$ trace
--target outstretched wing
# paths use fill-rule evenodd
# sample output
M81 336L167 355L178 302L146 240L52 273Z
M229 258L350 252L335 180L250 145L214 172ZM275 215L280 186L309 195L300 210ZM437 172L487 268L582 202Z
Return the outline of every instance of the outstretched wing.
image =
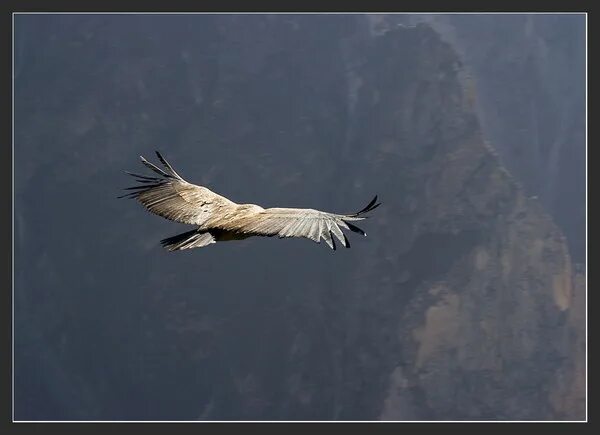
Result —
M132 191L120 197L127 197L136 199L147 209L153 213L170 220L187 224L201 225L209 219L216 213L231 209L237 205L224 197L217 194L206 188L185 181L157 151L158 158L164 166L164 170L147 161L144 157L140 156L142 163L158 175L154 176L140 175L128 172L127 173L135 178L139 185L125 189Z
M339 240L344 247L349 248L350 244L342 229L346 229L366 236L366 232L349 222L365 219L364 214L374 209L381 204L376 204L377 196L375 196L371 202L362 210L356 213L344 215L335 214L311 209L279 208L269 208L254 214L242 217L228 224L226 230L247 234L263 236L296 237L302 237L310 239L318 243L323 239L332 249L336 250L335 237Z

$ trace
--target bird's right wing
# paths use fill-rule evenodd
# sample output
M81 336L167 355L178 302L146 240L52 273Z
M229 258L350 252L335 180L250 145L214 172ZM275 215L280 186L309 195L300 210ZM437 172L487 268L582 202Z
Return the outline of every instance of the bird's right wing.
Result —
M343 232L342 228L365 235L365 232L350 222L365 219L364 214L376 208L381 204L376 204L377 196L362 210L356 213L344 215L330 213L312 209L284 208L268 208L256 213L247 215L223 225L223 229L237 233L263 236L296 237L308 238L318 243L323 240L335 251L335 238L337 238L344 247L350 247L349 241Z
M149 211L167 219L186 224L201 225L209 219L216 213L225 212L237 204L217 194L206 188L185 181L158 152L155 152L166 169L161 169L140 156L142 163L158 175L150 176L127 173L133 176L140 185L128 188L131 192L122 196L136 199Z

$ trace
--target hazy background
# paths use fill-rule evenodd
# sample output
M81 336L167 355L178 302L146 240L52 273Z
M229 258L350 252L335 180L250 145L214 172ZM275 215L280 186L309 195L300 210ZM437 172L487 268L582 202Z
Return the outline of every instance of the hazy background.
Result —
M412 15L16 15L14 34L15 186L15 418L19 420L293 420L585 419L585 350L583 265L585 257L585 17L581 15ZM183 177L240 202L347 212L361 209L375 193L384 203L363 226L369 237L351 237L352 249L334 251L306 240L249 239L186 252L168 253L157 242L188 228L146 213L138 203L116 198L131 183L122 170L143 171L137 156L152 158L157 148Z

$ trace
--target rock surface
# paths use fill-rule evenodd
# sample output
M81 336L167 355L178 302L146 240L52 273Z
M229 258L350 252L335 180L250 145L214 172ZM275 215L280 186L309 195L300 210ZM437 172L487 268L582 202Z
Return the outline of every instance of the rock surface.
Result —
M586 235L585 226L586 177L586 18L584 14L484 14L476 15L454 14L413 14L380 16L372 20L380 30L397 24L427 22L456 50L465 63L466 85L476 87L475 101L484 137L499 154L501 160L523 187L526 194L539 197L543 205L566 235L574 262L585 264Z

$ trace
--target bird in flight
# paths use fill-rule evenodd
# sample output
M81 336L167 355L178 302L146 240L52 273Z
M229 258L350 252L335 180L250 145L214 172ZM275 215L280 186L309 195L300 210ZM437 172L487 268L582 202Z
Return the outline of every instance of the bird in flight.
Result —
M364 208L358 212L349 214L337 214L311 209L289 208L263 208L254 204L238 204L202 186L195 185L184 180L163 157L157 150L156 154L165 169L162 169L140 156L142 163L158 175L146 176L125 171L141 184L124 189L132 191L118 198L127 197L136 199L150 212L170 220L196 226L195 229L161 240L161 245L170 251L204 247L219 241L239 240L254 236L260 236L285 238L289 237L306 238L319 243L323 239L332 250L336 249L335 237L348 249L350 244L342 229L350 230L366 237L366 233L350 222L366 219L364 215L378 207L377 196Z

